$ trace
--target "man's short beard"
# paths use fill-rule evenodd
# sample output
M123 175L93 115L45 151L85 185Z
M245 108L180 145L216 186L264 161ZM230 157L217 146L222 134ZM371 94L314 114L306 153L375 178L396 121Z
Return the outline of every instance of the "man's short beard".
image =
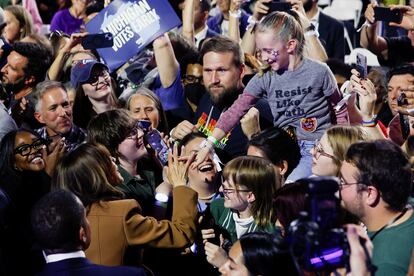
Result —
M219 94L212 93L209 86L207 89L208 93L209 93L211 101L213 102L213 104L221 109L226 107L230 107L237 98L240 93L240 89L237 88L237 86L233 86L235 87L228 88L222 87L223 91Z
M13 92L12 93L16 94L26 87L25 80L26 80L25 77L23 77L19 79L14 83L4 83L3 81L3 85L7 92L9 93Z
M307 2L303 3L303 5L305 12L308 12L312 9L313 5L313 0L308 0Z

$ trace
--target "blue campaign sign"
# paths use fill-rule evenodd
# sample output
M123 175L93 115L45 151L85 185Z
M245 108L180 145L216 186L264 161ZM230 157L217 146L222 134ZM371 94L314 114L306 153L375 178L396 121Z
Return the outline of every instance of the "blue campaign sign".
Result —
M181 24L181 22L170 5L167 0L115 0L90 21L86 25L86 29L90 34L97 33L108 32L112 33L114 40L114 45L109 48L103 48L97 49L98 52L108 66L111 72L124 64L128 59L132 57L159 36L168 31Z

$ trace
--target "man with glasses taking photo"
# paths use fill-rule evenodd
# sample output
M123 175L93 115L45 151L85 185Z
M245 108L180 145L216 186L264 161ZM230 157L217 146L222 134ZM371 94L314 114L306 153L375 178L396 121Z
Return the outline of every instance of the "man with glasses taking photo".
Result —
M412 179L410 163L400 148L392 142L385 140L377 140L372 142L362 142L351 145L347 152L345 160L342 164L340 172L340 195L345 209L354 215L366 226L368 234L374 245L373 256L373 263L379 268L375 275L406 275L410 261L411 253L414 243L414 219L412 207L406 204L412 191Z

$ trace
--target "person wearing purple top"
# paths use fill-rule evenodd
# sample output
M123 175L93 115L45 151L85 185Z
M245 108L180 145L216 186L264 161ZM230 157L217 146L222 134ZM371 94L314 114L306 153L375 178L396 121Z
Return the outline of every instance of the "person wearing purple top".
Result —
M89 0L71 0L72 4L68 9L64 9L56 13L51 20L50 31L55 31L57 30L62 31L69 35L76 32L80 32L80 28L83 23L83 18L86 17L86 7L88 6Z

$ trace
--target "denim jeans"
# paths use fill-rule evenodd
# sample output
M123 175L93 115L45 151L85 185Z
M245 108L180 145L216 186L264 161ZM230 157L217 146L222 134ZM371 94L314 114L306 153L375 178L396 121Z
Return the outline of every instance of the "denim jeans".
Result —
M298 139L298 144L300 148L301 158L298 165L297 166L291 173L287 178L285 183L290 183L302 178L306 178L312 175L312 156L310 152L310 150L314 147L315 141L299 140Z

